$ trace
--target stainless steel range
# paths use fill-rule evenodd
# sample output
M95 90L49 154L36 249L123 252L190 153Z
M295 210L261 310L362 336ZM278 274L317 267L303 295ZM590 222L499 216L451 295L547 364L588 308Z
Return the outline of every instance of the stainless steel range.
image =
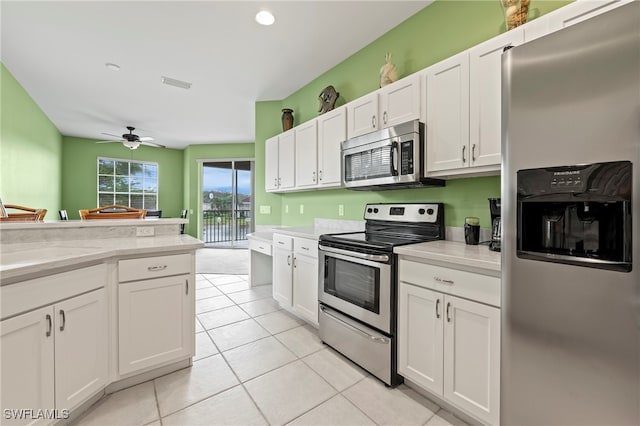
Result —
M404 380L396 373L396 308L397 294L396 271L396 257L393 253L393 247L433 240L444 239L444 205L438 203L420 204L367 204L364 215L366 222L365 232L321 235L319 249L319 300L320 304L319 327L321 340L343 354L390 386L395 386Z

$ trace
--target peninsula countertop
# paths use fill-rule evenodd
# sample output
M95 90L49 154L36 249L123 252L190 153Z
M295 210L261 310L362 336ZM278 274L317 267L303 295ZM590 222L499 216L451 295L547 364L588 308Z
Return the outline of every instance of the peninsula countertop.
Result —
M170 252L194 250L204 246L203 242L188 235L180 234L149 237L110 238L99 239L65 240L45 243L37 242L6 244L0 245L0 281L1 285L10 284L19 280L41 275L50 270L57 270L73 269L107 260L113 257L170 253Z

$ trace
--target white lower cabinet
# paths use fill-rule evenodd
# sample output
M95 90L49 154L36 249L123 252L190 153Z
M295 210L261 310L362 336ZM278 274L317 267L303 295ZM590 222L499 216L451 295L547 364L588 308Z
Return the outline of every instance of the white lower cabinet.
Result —
M279 302L280 306L317 327L318 323L318 276L317 241L313 240L276 234L274 234L273 245L273 298Z
M274 234L273 241L273 277L272 284L273 298L284 308L291 308L292 304L293 282L293 255L292 251L293 243L293 238L288 236Z
M23 409L56 409L61 416L64 409L69 410L76 407L105 386L108 380L107 339L108 331L105 289L101 289L5 320L0 323L0 340L2 348L2 410ZM15 421L15 424L48 424L52 419L42 418L35 421ZM14 424L14 420L3 417L3 424Z
M119 342L119 374L124 375L158 365L163 363L193 355L194 349L194 329L193 316L195 300L195 285L189 274L175 276L151 279L120 284L118 290Z
M294 242L293 279L293 309L296 314L314 325L318 326L318 274L317 241L296 238Z
M55 341L56 405L57 409L75 407L104 387L108 380L108 346L107 342L108 326L105 289L100 289L90 293L78 296L55 305Z
M451 403L484 423L494 425L499 424L500 334L500 309L495 307L425 288L421 285L432 274L430 269L425 269L424 280L404 277L401 263L400 272L398 322L398 372L408 380ZM447 280L454 286L458 284L457 280Z
M2 355L1 360L1 389L0 398L3 411L3 424L46 424L45 419L38 422L25 422L13 421L6 418L4 410L54 408L54 388L55 384L54 359L53 307L46 307L0 322L0 339Z

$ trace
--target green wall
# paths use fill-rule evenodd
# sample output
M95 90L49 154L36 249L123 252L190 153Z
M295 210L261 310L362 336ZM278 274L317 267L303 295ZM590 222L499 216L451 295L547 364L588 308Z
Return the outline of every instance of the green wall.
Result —
M200 160L217 160L250 159L254 158L254 143L243 143L241 144L220 144L190 145L184 150L183 165L184 169L183 180L183 192L184 196L183 203L189 211L190 222L185 228L185 232L197 238L201 236L201 212L200 197L201 191Z
M295 126L317 116L317 96L326 86L333 85L340 94L337 105L342 105L379 88L379 69L383 64L386 51L392 53L392 62L399 68L400 78L418 71L505 31L503 11L499 1L474 0L468 1L450 1L438 0L308 84L279 103L257 104L256 109L256 158L264 159L264 140L280 132L280 108L293 108L295 117ZM271 205L272 215L256 215L256 223L263 225L312 225L314 217L361 220L365 202L445 202L445 220L447 226L463 226L464 216L479 216L483 227L490 228L490 216L487 197L500 197L500 180L499 176L449 180L445 188L356 192L345 190L330 190L273 195L264 191L264 177L260 182L256 176L256 205ZM533 19L571 2L531 0L529 18ZM338 217L338 204L344 204L345 217ZM300 204L304 204L304 214L299 213Z
M62 179L62 207L67 210L70 219L79 219L79 209L93 208L97 207L97 157L105 157L117 159L156 162L159 168L159 181L158 208L162 210L163 217L179 217L180 212L183 208L183 151L174 149L163 149L150 147L142 145L137 150L131 150L125 147L121 143L95 144L96 140L63 136L62 163L63 168Z
M61 182L62 166L61 162L62 138L58 130L4 65L0 63L0 196L5 204L14 204L36 208L44 208L48 210L46 219L55 219L58 215L57 211L61 208Z

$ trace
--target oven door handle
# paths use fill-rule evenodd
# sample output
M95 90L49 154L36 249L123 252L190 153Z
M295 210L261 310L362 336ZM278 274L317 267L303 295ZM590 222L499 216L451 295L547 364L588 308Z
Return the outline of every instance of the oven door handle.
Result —
M389 255L375 255L357 252L329 247L323 245L319 245L319 249L326 252L330 253L339 254L351 257L368 260L376 262L389 262Z
M338 317L332 314L328 309L323 306L319 306L323 313L330 317L344 326L364 336L370 340L376 343L383 344L389 344L389 339L382 337L372 335L361 329L344 321Z

